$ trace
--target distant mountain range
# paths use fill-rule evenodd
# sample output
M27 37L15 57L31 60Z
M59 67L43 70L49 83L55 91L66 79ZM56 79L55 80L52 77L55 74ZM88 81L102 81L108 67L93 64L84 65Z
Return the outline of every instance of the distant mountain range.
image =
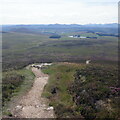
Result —
M11 25L1 25L4 27L10 27L15 26L19 27L22 26L20 27L28 26L26 27L30 26L29 27L33 26L46 27L86 27L84 26L89 27L118 27L118 24L116 23L112 23L110 24L87 24L83 25L79 24L27 24L29 25L25 24Z
M48 25L44 24L36 24L22 25L23 24L16 25L2 25L2 31L7 32L17 32L28 33L32 33L51 32L49 31L56 32L60 32L58 33L65 32L74 32L85 31L96 32L111 33L117 34L118 32L118 25L117 23L113 23L111 24L88 24L84 25L76 24L46 24Z
M117 23L114 23L110 24L88 24L84 26L97 27L108 27L111 28L109 27L113 28L114 27L115 28L116 27L117 29L118 25Z

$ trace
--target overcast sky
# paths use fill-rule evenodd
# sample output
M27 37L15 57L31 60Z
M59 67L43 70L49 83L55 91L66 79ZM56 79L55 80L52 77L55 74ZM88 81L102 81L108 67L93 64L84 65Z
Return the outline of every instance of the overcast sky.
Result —
M2 7L0 7L2 14L2 24L53 24L57 23L62 24L81 24L98 23L96 24L103 23L117 23L118 21L118 1L120 0L0 0L2 4Z

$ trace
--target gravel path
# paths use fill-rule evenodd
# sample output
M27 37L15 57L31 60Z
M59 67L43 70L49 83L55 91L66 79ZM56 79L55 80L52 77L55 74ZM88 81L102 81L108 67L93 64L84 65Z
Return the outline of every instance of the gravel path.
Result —
M44 87L47 83L48 79L48 75L43 74L40 69L34 68L33 66L32 70L35 75L36 76L35 81L32 88L31 89L27 94L27 95L22 97L18 102L18 103L15 107L12 112L15 117L20 118L54 118L54 112L52 108L52 107L49 109L45 98L42 98L41 95L43 91Z

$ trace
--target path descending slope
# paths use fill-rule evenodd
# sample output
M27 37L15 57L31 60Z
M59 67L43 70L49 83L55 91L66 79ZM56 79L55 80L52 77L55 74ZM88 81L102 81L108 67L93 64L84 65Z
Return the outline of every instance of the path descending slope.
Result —
M32 88L31 89L27 94L27 95L22 97L18 102L16 106L13 110L12 112L15 117L22 118L54 118L54 111L52 109L48 110L48 106L46 102L46 99L41 97L41 95L43 91L44 87L47 83L49 77L48 76L48 75L43 74L40 69L34 68L32 68L32 70L35 75L36 76L35 81Z

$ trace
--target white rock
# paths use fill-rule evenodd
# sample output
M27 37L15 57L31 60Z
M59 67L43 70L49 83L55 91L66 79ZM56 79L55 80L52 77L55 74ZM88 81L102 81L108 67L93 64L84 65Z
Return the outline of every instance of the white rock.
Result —
M18 105L17 107L16 105L16 109L22 109L22 106Z
M48 110L53 110L54 109L51 105L51 107L48 107L47 110L50 111Z
M86 64L90 64L90 61L92 60L86 60Z

